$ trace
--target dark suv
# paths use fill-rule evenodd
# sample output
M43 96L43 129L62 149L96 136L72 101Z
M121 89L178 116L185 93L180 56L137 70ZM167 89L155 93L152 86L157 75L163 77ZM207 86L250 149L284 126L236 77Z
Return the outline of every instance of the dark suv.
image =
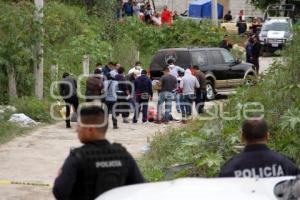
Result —
M256 77L256 73L252 64L247 63L243 63L239 60L237 60L232 56L230 52L225 49L221 48L175 48L171 49L163 49L158 51L154 56L151 63L150 69L151 79L159 79L162 75L162 69L166 66L169 59L173 59L176 61L176 65L186 69L187 68L194 65L198 65L202 72L206 73L207 85L207 99L210 100L214 99L216 94L216 89L232 87L237 86L244 84L246 80L252 80Z

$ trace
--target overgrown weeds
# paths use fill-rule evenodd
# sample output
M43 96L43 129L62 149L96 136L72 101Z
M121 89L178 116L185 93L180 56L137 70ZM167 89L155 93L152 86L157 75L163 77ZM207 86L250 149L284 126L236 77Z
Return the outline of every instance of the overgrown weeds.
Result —
M144 155L140 162L144 173L149 180L154 181L187 176L195 176L208 177L217 176L221 166L223 165L225 161L241 150L240 132L240 128L243 118L238 118L234 120L226 120L220 116L212 121L194 120L187 126L177 130L173 130L165 134L155 137L151 145L150 151ZM230 98L225 110L224 111L229 113L229 116L234 115L239 112L239 108L248 103L256 103L264 108L263 113L270 126L271 139L269 143L271 148L285 154L294 160L300 166L300 70L299 66L300 44L300 29L296 28L297 33L292 43L282 52L283 56L282 61L274 62L267 75L261 75L260 79L255 86L246 86L239 88L236 95Z

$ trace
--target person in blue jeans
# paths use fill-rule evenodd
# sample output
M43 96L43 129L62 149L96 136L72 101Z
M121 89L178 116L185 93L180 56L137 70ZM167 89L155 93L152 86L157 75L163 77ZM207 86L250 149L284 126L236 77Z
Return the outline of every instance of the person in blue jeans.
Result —
M195 90L200 87L200 85L196 77L192 75L190 68L185 71L185 74L182 79L180 83L180 87L182 90L182 100L181 104L182 122L185 123L186 123L187 118L189 118L192 114L192 110L193 102L195 99Z
M177 80L174 76L170 74L170 69L167 67L165 67L163 71L164 73L160 80L161 89L160 89L158 102L157 109L157 123L161 123L161 117L162 105L165 104L165 108L164 121L166 123L168 123L170 118L170 114L172 106L172 103L174 95L173 91L177 88Z

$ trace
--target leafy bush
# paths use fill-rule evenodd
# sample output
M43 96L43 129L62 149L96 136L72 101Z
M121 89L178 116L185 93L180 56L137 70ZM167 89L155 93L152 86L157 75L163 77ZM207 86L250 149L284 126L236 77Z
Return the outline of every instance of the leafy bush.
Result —
M154 181L185 176L196 176L207 177L216 176L224 162L235 154L240 150L240 127L243 119L227 120L220 117L212 121L207 121L197 120L193 121L187 126L178 130L173 130L155 137L151 145L150 151L146 153L140 162L146 177L150 180ZM264 107L264 114L267 121L269 122L271 137L269 144L271 148L283 153L295 160L298 165L300 165L300 130L300 69L298 65L300 52L300 30L298 27L296 36L293 41L283 52L284 57L281 62L275 62L267 75L261 75L258 83L254 87L245 86L238 89L237 94L230 99L224 110L230 116L240 112L239 110L244 103L255 102L260 102Z
M50 109L50 102L47 100L40 100L35 97L23 97L14 100L14 105L16 108L18 113L23 113L33 119L39 122L51 122Z

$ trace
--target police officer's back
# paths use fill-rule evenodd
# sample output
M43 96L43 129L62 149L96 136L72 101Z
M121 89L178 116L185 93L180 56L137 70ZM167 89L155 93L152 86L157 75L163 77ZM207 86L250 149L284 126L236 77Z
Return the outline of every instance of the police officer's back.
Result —
M141 183L145 182L132 156L119 144L112 144L104 138L107 128L107 120L103 110L97 106L85 106L80 109L78 126L77 130L80 141L84 144L82 147L72 150L69 156L67 157L59 175L55 181L53 192L54 196L59 200L69 199L76 200L87 200L94 199L104 192L119 186Z
M288 158L285 156L269 149L266 144L269 137L269 134L267 124L264 120L256 119L246 120L243 125L242 135L242 139L246 144L244 151L231 159L223 166L219 175L221 177L258 177L262 178L267 177L290 176L299 174L299 171L295 164Z

